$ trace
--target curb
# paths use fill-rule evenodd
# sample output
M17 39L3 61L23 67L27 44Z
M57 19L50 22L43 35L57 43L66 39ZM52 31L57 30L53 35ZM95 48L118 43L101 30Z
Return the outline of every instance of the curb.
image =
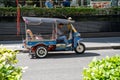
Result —
M120 49L120 46L105 46L103 47L87 47L86 50L94 50L107 49Z

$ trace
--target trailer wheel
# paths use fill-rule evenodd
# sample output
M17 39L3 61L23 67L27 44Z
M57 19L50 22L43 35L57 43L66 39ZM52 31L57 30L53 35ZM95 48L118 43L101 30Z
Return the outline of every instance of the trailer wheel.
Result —
M38 58L43 58L47 56L48 52L46 48L47 47L41 46L37 48L35 54L37 59Z
M76 54L80 54L84 53L85 49L85 45L83 43L79 43L75 49Z

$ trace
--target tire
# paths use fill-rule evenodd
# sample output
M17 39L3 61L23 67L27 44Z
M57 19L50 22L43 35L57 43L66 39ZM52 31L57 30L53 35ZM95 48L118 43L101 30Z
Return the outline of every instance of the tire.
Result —
M47 56L48 52L46 48L47 47L41 46L37 48L35 54L37 59L38 58L45 58Z
M83 54L85 51L85 45L83 43L79 43L75 49L76 54Z

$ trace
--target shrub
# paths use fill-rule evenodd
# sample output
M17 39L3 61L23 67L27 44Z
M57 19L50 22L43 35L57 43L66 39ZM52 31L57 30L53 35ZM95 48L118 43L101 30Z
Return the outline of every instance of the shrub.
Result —
M56 8L52 8L48 9L48 8L32 7L22 7L20 8L21 12L21 16L33 16L48 17L54 17L58 16L56 17L67 16L78 16L85 15L83 16L91 15L89 16L94 15L120 15L120 7L115 7L104 9L96 9L88 7L72 7ZM16 16L17 14L17 8L15 7L0 7L0 16Z
M96 60L96 58L94 59L93 60L89 65L89 67L84 69L83 74L83 80L120 80L120 56L114 56L112 57L107 57L104 59L100 60Z
M13 51L5 48L1 48L0 46L0 80L21 80L22 74L22 68L20 67L15 66L15 64L16 64L18 60L16 58L16 53L17 55L18 51Z

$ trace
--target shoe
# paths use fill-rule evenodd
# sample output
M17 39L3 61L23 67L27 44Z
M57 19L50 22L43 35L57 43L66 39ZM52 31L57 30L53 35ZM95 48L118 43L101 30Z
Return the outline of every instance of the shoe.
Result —
M70 47L71 45L72 44L68 44L67 46L66 44L66 47Z

